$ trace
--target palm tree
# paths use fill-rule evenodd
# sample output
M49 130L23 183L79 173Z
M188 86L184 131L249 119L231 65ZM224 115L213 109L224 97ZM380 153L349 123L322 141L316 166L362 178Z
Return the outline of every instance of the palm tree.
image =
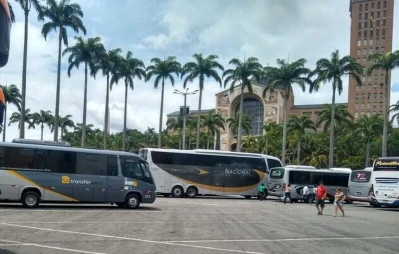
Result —
M183 117L179 115L177 118L172 118L167 120L167 130L172 130L173 132L177 132L179 137L179 148L180 150L182 146L181 142L182 135L181 131L183 128Z
M72 119L72 115L67 115L63 117L61 115L59 121L59 126L58 126L61 130L61 138L63 137L65 133L68 133L68 128L75 128L75 125ZM53 132L55 129L54 122L55 124L54 117L53 119L51 128L51 132Z
M211 110L205 115L201 117L202 121L202 127L206 127L207 131L207 149L209 149L209 138L212 134L212 136L216 135L217 132L220 127L221 129L225 130L224 123L225 122L223 118L220 114L215 113L215 110Z
M222 81L217 71L217 69L224 71L224 67L215 60L219 57L216 55L210 55L204 58L202 54L197 53L193 55L195 62L189 62L184 65L181 76L183 78L185 75L186 77L184 80L184 88L186 88L188 82L193 82L197 77L199 80L199 101L197 121L196 144L196 149L199 149L200 127L201 112L202 98L202 93L204 88L204 84L205 78L211 78L215 80L222 86Z
M70 53L68 60L69 64L68 71L68 76L71 77L71 71L74 67L78 69L81 63L85 64L84 65L85 76L84 89L83 116L82 134L81 141L81 147L86 147L86 128L87 106L87 88L88 70L92 74L95 69L94 65L98 62L101 55L105 54L105 50L100 38L98 37L84 39L81 37L74 37L77 41L75 45L71 47L65 49L62 55Z
M175 81L173 75L174 73L177 77L181 71L181 64L177 61L175 56L170 56L164 60L162 60L159 58L154 58L150 60L153 65L148 66L146 70L147 74L146 81L149 81L155 75L154 85L154 89L158 88L160 82L162 81L161 101L160 112L159 129L159 133L163 132L162 131L163 115L164 93L164 89L165 81L170 80L172 86L174 86ZM162 144L161 135L158 135L158 148L160 148Z
M105 114L104 120L103 143L104 149L107 149L107 145L109 133L109 101L110 81L110 77L116 73L116 67L122 59L121 52L121 48L116 48L118 49L111 50L101 56L100 61L96 62L93 71L94 76L96 75L97 71L102 70L103 75L107 77L106 91Z
M233 135L237 135L235 134L239 133L239 125L241 119L241 129L244 130L247 135L249 135L251 128L251 120L249 116L245 114L243 114L237 113L235 117L236 118L229 118L225 121L228 123L228 126ZM238 142L237 145L238 147Z
M325 130L326 132L329 127L331 130L332 123L331 118L332 120L332 113L334 110L334 119L333 123L334 125L334 129L338 126L345 125L349 125L351 124L351 120L353 120L353 116L348 112L346 105L342 104L335 105L333 110L333 107L331 104L324 104L324 109L319 112L318 115L318 119L316 123L318 127L322 124L324 123L324 132Z
M269 142L270 137L277 137L282 135L283 131L282 125L278 124L274 122L269 122L271 123L265 123L263 127L265 140L265 154L268 154L268 150Z
M306 130L310 129L315 131L316 133L317 129L315 123L312 121L308 115L304 115L300 116L292 115L287 123L288 131L294 132L297 136L297 163L300 164L301 143L301 141L302 137L306 134Z
M128 88L134 90L134 78L142 79L146 77L145 68L143 61L133 57L133 53L130 51L128 51L126 57L121 59L116 68L117 69L111 79L111 90L113 84L118 84L120 79L124 79L125 85L125 95L124 116L124 120L123 141L122 145L123 147L123 151L127 150L126 149L126 136L127 114L127 108Z
M13 112L10 117L9 120L8 126L9 126L14 123L18 123L18 129L22 128L21 127L20 121L21 117L21 110L18 110L18 112ZM24 113L25 113L25 123L27 123L29 127L27 128L34 128L34 125L32 124L31 117L32 114L29 112L32 111L28 108L29 109L26 109Z
M274 92L274 90L278 90L283 98L283 134L282 153L281 160L285 166L286 149L287 141L287 135L288 101L290 96L293 91L292 85L295 83L299 85L301 89L305 92L305 85L312 83L308 77L310 73L309 69L304 67L306 62L306 60L302 58L298 60L288 64L285 60L279 59L278 58L277 63L278 67L265 67L264 72L265 76L269 81L265 88L263 92L263 97L267 97L266 96L268 92Z
M339 96L342 92L343 88L343 82L341 78L343 76L349 76L355 79L358 85L361 86L361 81L358 75L363 72L363 68L353 57L349 56L345 56L342 58L340 58L338 49L331 54L331 59L323 58L317 61L315 71L311 74L313 75L317 74L318 76L311 86L309 91L312 93L314 91L318 91L322 83L332 82L332 106L333 104L331 115L330 141L329 154L329 167L332 168L334 163L334 120L335 98L337 89Z
M44 126L45 124L49 126L50 130L53 121L53 117L51 111L47 110L46 111L42 110L40 110L40 112L33 113L31 117L32 123L35 125L40 125L41 129L41 140L43 140L43 136Z
M17 86L13 84L10 84L12 85L6 86L0 85L0 87L3 91L4 97L5 98L6 104L10 104L15 105L20 111L21 107L21 95L19 90ZM6 133L7 119L7 105L5 105L4 111L3 138L3 142L5 142ZM0 125L2 124L1 122Z
M399 67L399 50L395 52L390 52L383 54L377 53L369 56L368 60L372 62L370 67L368 69L368 75L371 75L372 72L381 70L385 72L384 96L383 105L383 116L384 124L383 128L382 147L382 155L384 158L387 154L388 136L388 129L389 121L388 117L389 111L389 103L390 83L389 85L391 71Z
M28 39L28 23L29 13L31 10L32 5L33 7L39 14L38 17L39 21L43 21L44 20L42 14L41 16L42 7L39 2L41 1L39 0L16 0L17 3L19 3L24 13L25 18L24 39L23 63L22 72L22 87L21 112L22 112L20 121L23 123L25 122L25 116L24 111L25 113L26 91L26 82L27 62ZM25 134L24 132L25 132L24 124L21 125L19 136L20 138L24 138Z
M42 34L46 40L48 35L52 31L58 31L58 40L59 44L58 49L58 58L57 81L56 95L55 118L55 126L59 126L59 117L60 95L61 61L62 43L66 46L68 46L68 40L67 29L70 28L76 33L82 31L86 36L86 29L83 24L82 20L83 16L83 13L79 4L74 3L70 3L70 0L62 0L58 3L54 0L47 0L47 6L42 7L42 12L38 15L49 19L49 22L45 23L42 29ZM54 141L58 141L58 128L55 128L54 133Z
M358 127L356 131L360 133L365 140L366 142L366 156L365 167L369 167L370 163L370 154L371 142L375 140L381 133L381 129L383 128L383 119L382 119L380 114L373 114L372 116L362 115L358 121L357 122Z
M262 66L258 61L258 58L251 57L243 62L235 58L228 63L234 65L235 68L226 70L223 74L224 82L224 88L230 83L230 92L232 93L237 84L241 88L239 116L243 115L244 91L246 88L249 93L253 93L252 85L250 80L254 79L258 82L260 82L261 77L260 73ZM240 152L241 143L242 127L242 118L240 116L238 126L237 151Z

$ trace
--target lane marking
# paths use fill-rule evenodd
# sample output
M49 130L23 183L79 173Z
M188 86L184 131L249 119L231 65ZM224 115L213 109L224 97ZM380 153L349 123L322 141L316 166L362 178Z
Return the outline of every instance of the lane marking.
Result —
M335 240L364 240L385 239L399 239L399 236L377 236L375 237L357 237L359 238L351 237L336 237L314 238L306 238L276 239L247 239L225 240L197 240L175 241L166 241L164 242L173 243L197 243L228 242L279 242L300 241L314 241Z
M41 222L37 221L33 222L34 221L0 221L0 223L21 224L78 224L135 224L172 224L177 223L172 221L149 221L145 222L141 221L132 221L124 222L126 221L112 222L109 221L105 222L98 222L100 221L90 222L68 221L64 222L60 221L53 222L45 221ZM185 220L180 220L177 222L183 222L193 224L199 224L203 225L210 224L238 224L238 225L242 224L246 225L247 224L274 225L285 224L309 224L309 222L291 222L293 223L287 222L209 222ZM334 223L336 224L359 224L366 223L366 221L354 221L350 222ZM312 224L321 225L327 224L331 225L331 222L312 222Z
M229 205L226 205L217 204L207 203L200 203L186 202L170 201L167 202L170 203L178 204L187 205L196 205L211 206L220 206L225 207Z
M53 246L39 244L31 243L24 243L15 241L7 240L0 239L0 241L8 243L9 244L0 244L0 246L30 246L42 248L52 249L65 251L78 253L91 254L105 254L107 253L93 252L80 250L74 249L57 247Z
M240 250L228 249L209 247L206 246L192 245L180 243L176 243L164 241L146 240L142 239L126 237L115 236L99 234L79 232L74 231L60 230L44 228L28 226L14 224L4 223L0 222L0 225L30 229L46 231L53 232L70 234L81 235L91 236L98 237L114 239L124 240L140 242L157 244L173 246L187 247L189 248L204 249L225 252L241 253L248 254L265 254L265 253L245 251ZM100 253L86 252L82 252L81 253L94 254L98 254Z
M62 212L83 213L136 213L183 213L187 214L187 212L183 211L144 211L146 210L141 211L117 210L118 209L112 210L114 209L104 210L95 210L89 211L70 209L34 209L30 210L14 209L0 209L0 212L30 212L28 213L35 212L58 212L56 213ZM253 214L256 212L189 212L189 214Z

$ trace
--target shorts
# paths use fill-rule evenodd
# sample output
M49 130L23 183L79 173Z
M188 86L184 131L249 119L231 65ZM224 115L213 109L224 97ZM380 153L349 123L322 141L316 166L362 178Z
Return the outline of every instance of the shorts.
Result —
M343 206L343 202L341 201L334 201L334 206L342 207Z
M316 199L316 206L319 206L320 205L323 209L325 205L324 199Z

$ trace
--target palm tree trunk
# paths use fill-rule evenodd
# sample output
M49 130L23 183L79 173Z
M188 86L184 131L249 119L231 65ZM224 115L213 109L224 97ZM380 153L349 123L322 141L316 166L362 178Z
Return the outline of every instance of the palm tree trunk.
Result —
M42 122L41 127L41 140L43 140L43 136L44 126Z
M265 147L265 153L267 156L268 152L268 138L266 138Z
M109 111L109 72L107 72L107 77L106 94L105 112L104 133L104 141L103 139L104 144L104 148L106 151L107 147L107 143L108 135L109 135L108 131L109 125L108 127Z
M237 144L236 151L239 152L240 152L241 145L241 141L242 131L241 132L242 124L243 106L244 95L243 97L244 90L242 86L241 90L240 101L240 111L239 120L238 131Z
M286 152L287 134L287 118L288 112L287 108L288 102L288 95L287 91L284 92L283 101L283 137L282 150L282 154L281 158L283 165L286 165L285 160L286 156Z
M366 158L365 167L369 167L370 155L370 148L371 146L370 141L367 141L366 148Z
M55 124L54 133L54 141L58 141L58 136L59 120L59 116L60 96L60 81L61 61L61 54L62 40L62 36L61 32L62 30L60 26L59 29L59 41L58 60L57 79L56 98L56 103L54 119L55 119L54 124Z
M334 164L334 142L335 116L335 100L336 86L336 82L334 78L333 80L333 86L332 105L331 115L330 128L330 135L329 154L329 168L332 168Z
M23 63L22 78L21 105L20 123L19 138L24 138L25 136L25 118L26 98L26 83L27 63L27 56L28 36L28 19L29 11L28 7L29 1L26 1L25 4L25 14L24 12L25 18L24 42Z
M122 145L123 147L123 151L126 151L126 134L127 118L127 103L128 87L127 81L125 78L125 97L124 114L124 120L123 137L123 141ZM160 134L159 137L161 134L160 132Z
M182 146L181 145L181 138L179 134L179 150L180 150Z
M297 153L297 162L299 166L300 164L300 157L301 143L300 138L298 138Z
M386 71L385 76L384 96L383 109L384 110L383 115L383 122L384 120L383 128L382 147L382 157L386 157L387 155L388 134L388 125L389 105L389 100L388 102L389 96L388 97L389 91L389 83L388 85L389 79L389 71Z
M3 132L3 142L5 142L6 133L7 119L7 107L5 107L4 110L4 117Z
M209 149L210 142L209 138L210 134L208 130L207 137L207 149Z
M163 110L164 94L164 78L162 78L162 83L161 100L160 112L159 129L159 133L163 132L162 131L163 114ZM158 137L158 148L161 148L162 144L162 139L160 134Z
M198 113L197 120L197 124L196 141L196 149L199 149L200 132L201 122L201 116L202 98L202 93L203 81L200 77L200 83L199 100Z
M81 147L85 147L86 145L86 123L87 105L87 62L85 62L85 76L84 93L83 111L83 117L82 132L81 143Z

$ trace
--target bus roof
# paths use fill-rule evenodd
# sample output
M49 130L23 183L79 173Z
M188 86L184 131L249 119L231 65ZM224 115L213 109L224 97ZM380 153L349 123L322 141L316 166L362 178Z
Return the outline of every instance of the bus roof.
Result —
M218 155L233 156L250 157L259 158L259 157L279 160L280 161L277 157L274 157L269 155L254 153L234 152L227 151L213 150L202 149L186 150L173 149L153 148L142 148L139 150L143 150L145 149L149 151L162 151L169 152L184 153L188 153L195 154L193 153L202 154L209 154Z
M78 152L87 153L92 153L110 155L118 155L129 156L140 157L136 154L127 152L120 151L104 150L97 149L81 148L62 146L47 145L43 145L20 143L0 142L0 147L13 147L20 148L41 149L53 150L62 151Z
M335 173L343 173L350 174L350 172L344 171L335 170L327 169L320 169L314 168L316 169L302 168L295 168L285 167L286 170L290 171L294 171L311 172L320 172Z
M348 172L352 172L352 169L348 168L330 168L330 170L339 171Z
M303 165L286 165L285 168L290 168L305 169L316 169L316 167Z

